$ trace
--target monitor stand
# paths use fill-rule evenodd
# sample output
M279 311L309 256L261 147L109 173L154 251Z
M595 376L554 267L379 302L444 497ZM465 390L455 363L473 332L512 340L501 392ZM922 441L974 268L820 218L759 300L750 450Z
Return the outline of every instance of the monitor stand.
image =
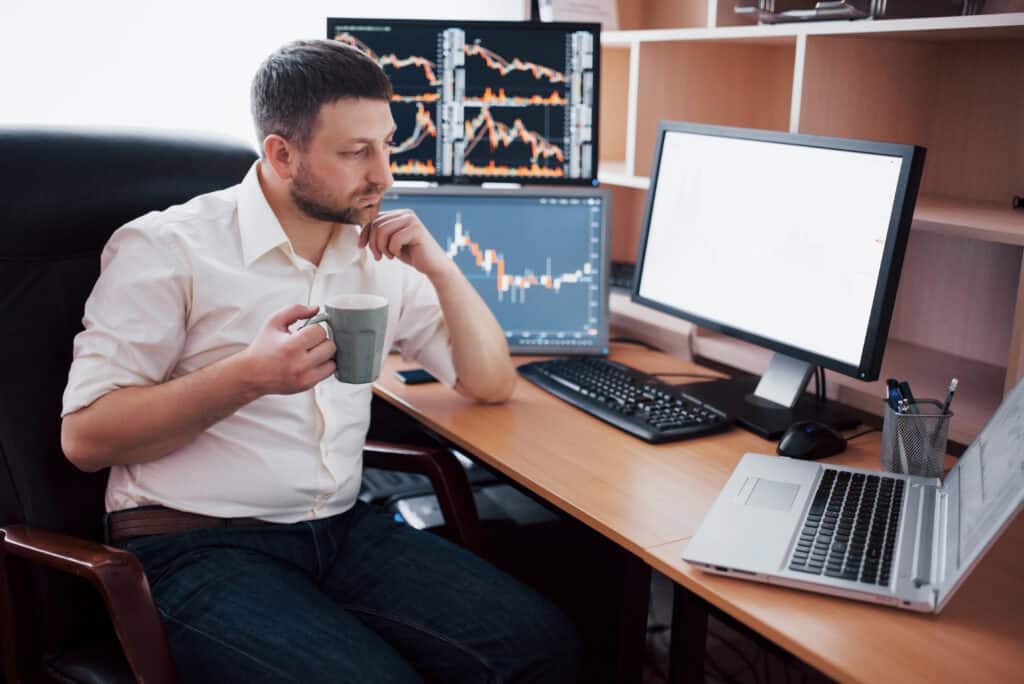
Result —
M738 424L767 439L778 440L792 423L807 420L824 423L838 430L853 428L861 421L853 413L835 402L820 400L803 392L814 368L810 364L776 353L762 377L748 376L724 380L694 383L678 386L684 392L733 416Z

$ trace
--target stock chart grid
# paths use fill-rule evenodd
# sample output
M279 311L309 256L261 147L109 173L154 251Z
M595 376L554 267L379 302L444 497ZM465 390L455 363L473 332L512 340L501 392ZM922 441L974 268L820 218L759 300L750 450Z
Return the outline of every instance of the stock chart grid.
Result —
M412 209L477 290L504 330L510 347L519 352L541 347L573 351L606 352L606 323L603 319L603 197L592 195L575 197L557 196L436 195L398 190L386 194L381 210Z
M392 153L391 171L399 178L473 178L481 180L529 180L593 182L596 175L594 165L595 33L588 31L537 30L519 27L459 26L444 22L418 22L414 24L368 20L328 19L328 36L361 50L379 64L393 83L392 111L397 127Z

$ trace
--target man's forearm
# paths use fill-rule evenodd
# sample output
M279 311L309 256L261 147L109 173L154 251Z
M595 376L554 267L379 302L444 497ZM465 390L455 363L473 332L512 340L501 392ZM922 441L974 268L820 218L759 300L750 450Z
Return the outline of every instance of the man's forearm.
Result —
M247 382L246 362L243 354L238 354L195 372L155 386L122 388L109 393L85 408L65 416L62 426L61 440L65 455L81 470L94 471L112 465L125 465L155 460L183 446L214 424L230 415L260 395Z
M507 400L513 391L515 380L515 372L510 360L504 333L481 297L453 263L451 269L443 274L432 278L451 337L453 358L461 389L475 399L488 402L499 402Z

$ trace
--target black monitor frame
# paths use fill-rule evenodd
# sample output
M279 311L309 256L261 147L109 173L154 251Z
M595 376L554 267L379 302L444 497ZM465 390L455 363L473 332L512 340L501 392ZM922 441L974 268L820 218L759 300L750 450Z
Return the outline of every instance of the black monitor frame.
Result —
M422 20L344 17L327 17L326 22L326 34L328 39L334 39L333 25L341 23L369 26L387 26L399 28L431 29L460 28L499 31L525 31L547 33L569 33L577 31L588 31L594 35L593 67L593 105L591 109L592 154L590 178L561 178L500 176L484 177L457 175L440 175L428 176L412 174L394 174L395 180L407 180L442 184L477 185L488 183L511 183L553 186L575 186L598 187L599 134L601 33L601 23L508 21L450 20Z
M555 197L566 198L600 197L602 201L601 224L601 251L599 273L599 297L601 305L599 332L592 347L561 346L556 343L546 345L517 345L509 342L510 353L518 355L540 355L544 354L606 356L609 350L610 325L609 298L609 225L611 213L611 191L605 188L525 187L520 189L483 187L468 185L428 187L395 185L384 194L386 198L391 195L422 197L465 197L480 198L489 197L518 199Z
M924 162L925 149L919 146L780 132L680 122L662 121L659 125L631 295L632 301L691 322L714 331L763 347L790 358L829 369L866 381L876 380L880 372ZM710 319L643 297L640 291L651 219L657 192L667 190L658 186L661 157L666 134L676 132L820 148L842 150L901 158L902 162L860 361L855 365L811 352L732 326L726 322ZM758 411L776 419L759 420L757 425L739 419L742 424L767 437L777 437L788 424L798 418L805 417L842 426L856 421L848 417L833 416L831 409L820 404L815 408L796 413L788 406L785 415L775 406L759 406ZM707 391L715 383L705 383Z

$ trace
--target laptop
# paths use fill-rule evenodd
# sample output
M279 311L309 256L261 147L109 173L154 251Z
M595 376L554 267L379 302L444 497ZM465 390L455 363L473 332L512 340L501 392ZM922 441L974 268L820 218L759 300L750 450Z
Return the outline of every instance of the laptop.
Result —
M705 571L924 612L939 612L1024 505L1024 379L1010 393L943 482L936 478L909 476L750 453L744 455L681 557Z

